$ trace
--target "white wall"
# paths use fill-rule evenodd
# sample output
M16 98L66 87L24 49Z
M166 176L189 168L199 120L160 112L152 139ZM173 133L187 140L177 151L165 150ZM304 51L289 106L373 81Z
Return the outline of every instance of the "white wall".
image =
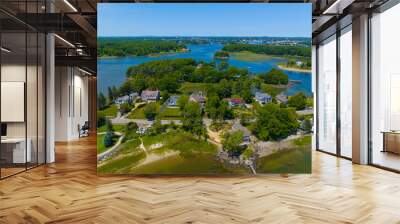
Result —
M3 64L1 67L1 81L12 81L25 82L26 68L24 63L24 65L14 64ZM25 122L8 122L7 125L7 136L10 137L25 137ZM1 108L1 110L7 110L7 108Z
M85 121L88 121L88 78L81 72L75 68L69 67L56 67L55 98L55 141L70 141L79 138L78 125L83 125Z
M29 140L29 147L31 150L32 160L33 164L37 162L44 163L44 152L45 148L44 135L45 133L44 128L45 124L44 115L44 88L43 75L40 65L39 67L35 66L15 63L4 63L1 67L2 82L23 82L26 86L26 99L22 101L23 106L18 108L6 107L1 107L2 113L22 113L23 117L26 111L26 121L24 117L21 122L5 122L7 125L7 137L12 138L24 138L25 134ZM24 89L20 89L18 93L23 95L22 98L25 98L24 93ZM7 94L3 92L6 89L2 89L2 94ZM8 96L6 95L2 95L2 98Z

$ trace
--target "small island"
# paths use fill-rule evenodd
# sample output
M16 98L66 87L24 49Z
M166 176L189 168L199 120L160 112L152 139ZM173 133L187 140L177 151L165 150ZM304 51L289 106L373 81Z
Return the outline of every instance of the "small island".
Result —
M234 43L223 46L223 51L227 51L228 53L232 54L235 59L239 60L248 61L265 60L273 58L286 59L286 62L282 62L277 64L280 69L289 71L304 72L311 73L311 49L309 45L303 44L292 45L270 44L252 44Z
M217 51L216 53L215 51L214 58L217 59L223 59L221 60L229 59L230 56L228 52L224 51Z

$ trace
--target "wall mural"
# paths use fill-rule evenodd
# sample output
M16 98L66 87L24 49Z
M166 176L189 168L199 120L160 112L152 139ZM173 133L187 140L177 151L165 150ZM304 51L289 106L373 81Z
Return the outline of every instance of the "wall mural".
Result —
M105 174L251 174L274 173L311 173L311 141L313 102L311 87L311 4L235 4L231 3L211 4L121 4L103 3L98 5L98 116L97 144L98 174Z

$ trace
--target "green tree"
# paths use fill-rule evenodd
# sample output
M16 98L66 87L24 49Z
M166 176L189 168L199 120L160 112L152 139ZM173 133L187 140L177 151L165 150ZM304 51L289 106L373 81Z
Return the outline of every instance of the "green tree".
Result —
M116 56L120 57L132 55L138 56L142 56L156 53L167 52L177 52L188 47L175 41L159 40L145 40L129 39L109 38L103 37L98 39L98 47L97 52L99 57L106 56Z
M114 130L111 120L107 118L105 123L106 125L106 131L109 132L114 132Z
M214 95L210 96L206 102L205 108L205 112L206 112L208 117L214 121L227 119L231 119L235 116L233 116L233 112L230 108L228 102L220 100L218 96Z
M114 93L112 87L109 86L107 89L108 91L108 96L109 102L113 102L114 100L114 96L115 98Z
M280 108L278 104L271 103L262 107L258 107L256 113L256 121L252 129L256 136L260 139L265 141L272 140L277 140L285 138L294 133L295 133L299 125L297 119L297 114L293 109L289 108Z
M262 78L263 78L265 83L270 84L281 84L285 85L288 84L289 78L288 80L288 75L286 75L283 71L273 68L267 73L260 76Z
M221 61L219 64L218 69L221 71L226 71L229 67L229 63L228 63L225 61Z
M125 131L124 135L123 142L126 142L128 140L135 139L137 136L136 130L137 131L139 127L138 126L135 122L129 122L125 127Z
M161 103L163 103L169 99L170 95L168 91L161 91L161 95L160 93L161 99Z
M311 48L310 44L305 45L285 45L263 44L252 44L236 43L232 43L230 44L226 44L223 48L222 50L225 51L232 52L249 51L254 53L271 55L282 56L298 56L311 58Z
M231 97L232 93L232 83L229 81L225 79L222 79L218 84L218 94L221 99Z
M166 75L164 77L159 80L159 84L158 85L160 89L161 90L166 91L170 93L176 93L180 86L180 84L178 78L179 75L176 73L172 74Z
M178 100L177 103L181 111L183 111L187 104L188 104L189 100L189 96L185 95L181 95Z
M183 116L182 125L183 129L192 133L198 136L199 137L201 137L205 135L205 131L202 120L202 115L201 108L199 104L195 102L189 102L185 107L183 112Z
M105 125L106 121L106 119L104 115L99 113L98 112L97 121L97 127L101 127L101 126Z
M253 100L253 96L251 92L251 88L249 86L248 88L244 88L241 93L242 94L240 94L243 99L243 101L244 99L246 103L251 103Z
M127 81L123 83L120 87L118 92L122 95L127 95L133 92L132 84L132 80L127 80Z
M222 101L219 106L218 109L218 116L221 120L226 119L233 119L234 117L233 111L231 110L227 101Z
M165 130L165 126L163 125L162 124L160 119L156 119L151 128L150 133L153 135L157 135L163 133Z
M119 90L118 91L117 87L113 86L111 88L111 95L112 99L111 102L115 99L120 95Z
M146 80L146 76L142 74L137 74L139 75L135 75L131 81L131 89L135 92L141 93L141 92L147 88Z
M208 98L205 105L205 111L210 119L217 120L218 118L218 110L220 99L215 95L209 97Z
M144 116L145 114L146 119L150 120L154 120L154 119L158 113L158 108L156 104L155 103L151 103L147 105L146 105L143 111L144 111Z
M243 151L244 149L245 148L240 145L243 141L243 132L241 131L236 131L234 132L228 132L225 134L222 142L223 148L226 151L231 155L235 156L239 156Z
M119 109L122 115L123 114L130 112L133 108L133 105L129 103L124 103L120 105L120 109Z
M295 110L302 110L306 108L307 103L307 99L306 95L302 92L299 92L294 95L290 97L289 96L288 103L287 101L289 107L293 107L297 109Z
M303 120L301 124L300 128L307 133L310 133L312 130L312 124L310 119L307 118Z
M226 59L230 57L228 56L230 56L228 52L224 51L218 51L214 53L214 58L222 59Z
M98 95L97 102L97 107L99 110L104 109L107 105L107 100L103 93L101 91Z
M113 134L114 136L113 132L107 132L105 136L104 137L103 143L105 147L110 147L114 144L113 139Z

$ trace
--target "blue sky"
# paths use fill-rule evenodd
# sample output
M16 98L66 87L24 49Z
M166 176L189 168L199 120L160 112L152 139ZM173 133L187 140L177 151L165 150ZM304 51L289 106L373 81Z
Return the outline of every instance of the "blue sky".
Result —
M301 4L290 3L284 4L236 3L206 4L192 3L168 4L146 3L139 4L103 3L98 5L98 35L101 36L265 36L288 37L311 37L311 4Z

